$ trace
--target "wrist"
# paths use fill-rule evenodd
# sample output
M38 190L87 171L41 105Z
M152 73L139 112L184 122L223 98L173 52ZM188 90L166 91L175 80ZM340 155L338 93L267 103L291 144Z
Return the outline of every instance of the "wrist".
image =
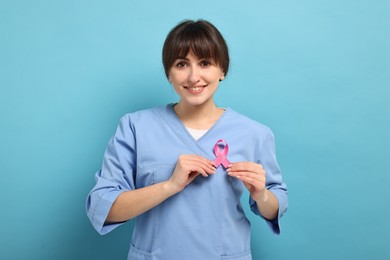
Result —
M169 180L164 182L163 183L163 189L165 193L169 196L171 196L181 191L182 189Z
M258 203L264 203L268 201L269 197L269 191L266 189L265 189L261 192L260 193L257 200L255 201Z

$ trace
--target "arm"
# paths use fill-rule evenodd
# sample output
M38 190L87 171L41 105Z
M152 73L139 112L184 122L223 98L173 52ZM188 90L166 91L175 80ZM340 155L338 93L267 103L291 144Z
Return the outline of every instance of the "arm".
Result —
M280 234L280 219L288 208L287 185L283 182L280 169L276 159L274 138L273 133L269 130L264 139L259 144L259 146L255 153L256 163L252 162L233 163L230 167L229 173L233 176L239 176L251 194L249 202L251 209L255 214L260 215L264 218L269 226L275 234Z
M169 197L185 188L197 175L201 174L205 176L213 173L213 168L210 161L202 157L194 155L182 155L178 160L174 171L169 181L166 183L155 184L148 187L137 188L135 184L136 173L136 144L134 132L131 122L130 116L125 116L121 118L115 134L110 140L105 152L103 163L101 170L96 173L96 183L94 187L88 195L86 202L86 208L87 214L93 226L99 234L105 234L118 227L121 223L141 214L157 205Z
M113 223L126 221L137 216L158 205L166 199L182 190L200 174L205 177L215 172L211 161L200 156L194 155L181 155L178 160L174 171L170 179L167 181L141 188L124 192L120 194L113 204L106 219L106 223Z
M273 220L277 218L278 215L279 205L278 201L276 197L273 192L272 192L267 189L265 189L262 195L256 200L254 199L256 202L258 210L263 217L269 220Z
M133 218L139 215L156 206L171 196L177 193L168 180L164 182L138 189L122 192L115 201L112 206L109 212L106 220L106 224L111 223L123 222Z
M276 218L278 214L279 204L277 199L275 195L265 187L266 181L265 172L262 165L250 162L241 162L237 163L234 163L230 165L227 171L230 176L233 176L241 180L249 191L252 198L256 203L258 210L263 217L269 220L272 220Z

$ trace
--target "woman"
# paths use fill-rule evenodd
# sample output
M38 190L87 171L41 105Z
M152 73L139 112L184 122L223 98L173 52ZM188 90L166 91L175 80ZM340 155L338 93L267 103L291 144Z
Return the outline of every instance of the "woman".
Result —
M287 208L287 189L275 157L274 138L270 129L228 108L217 107L213 98L220 82L226 77L229 66L228 48L220 32L209 22L202 20L195 21L187 20L179 24L168 34L163 47L163 63L167 77L180 98L178 103L127 114L121 119L116 132L110 141L105 153L102 168L96 175L96 184L87 198L87 213L93 225L100 234L106 234L131 218L136 218L128 259L251 259L250 242L250 225L240 204L240 197L245 188L250 192L249 202L252 211L266 220L274 233L279 234L279 220Z

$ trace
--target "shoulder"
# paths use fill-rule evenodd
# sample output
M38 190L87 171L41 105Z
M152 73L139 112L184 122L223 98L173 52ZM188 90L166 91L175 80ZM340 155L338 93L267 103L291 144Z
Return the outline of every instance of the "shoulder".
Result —
M272 133L271 129L267 126L251 118L233 110L233 109L228 108L227 111L229 112L227 118L230 123L235 125L235 127L238 127L243 129L250 130L265 136L271 133Z
M145 109L127 113L121 117L120 122L120 124L136 125L141 124L147 124L153 122L160 117L161 114L164 113L169 105L165 105L167 106L161 106Z

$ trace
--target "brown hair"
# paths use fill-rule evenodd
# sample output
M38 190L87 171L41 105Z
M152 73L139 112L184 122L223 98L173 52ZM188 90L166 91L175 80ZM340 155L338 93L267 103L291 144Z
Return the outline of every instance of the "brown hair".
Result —
M229 67L229 54L227 45L222 35L214 25L205 20L185 20L181 22L170 31L164 43L162 55L163 63L166 76L169 77L169 71L176 59L186 57L190 50L198 57L202 59L212 59L222 70L226 77Z

